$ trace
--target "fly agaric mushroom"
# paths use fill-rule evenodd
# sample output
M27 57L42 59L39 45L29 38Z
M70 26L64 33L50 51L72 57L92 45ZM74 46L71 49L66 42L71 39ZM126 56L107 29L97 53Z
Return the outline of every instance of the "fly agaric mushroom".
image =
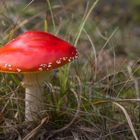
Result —
M47 74L46 71L48 72L49 71L57 68L72 61L73 60L78 57L78 55L75 47L74 47L70 44L56 37L55 36L45 32L35 31L30 31L22 34L5 45L4 47L0 48L0 70L1 72L12 73L23 73L24 77L23 81L23 85L25 88L25 119L29 121L32 121L36 119L37 115L43 108L43 96L42 98L43 92L42 83L45 79Z

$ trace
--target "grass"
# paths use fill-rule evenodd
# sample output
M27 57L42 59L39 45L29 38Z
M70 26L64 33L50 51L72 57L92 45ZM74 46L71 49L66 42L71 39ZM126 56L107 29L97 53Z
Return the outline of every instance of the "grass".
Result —
M125 4L126 7L121 7L121 3L112 6L112 4L101 6L105 1L85 1L75 0L71 2L67 0L59 1L49 1L49 0L38 2L33 1L27 2L22 2L18 4L14 1L12 2L7 0L0 2L3 7L0 13L1 24L0 25L0 32L1 46L16 36L24 31L35 29L38 30L44 30L53 33L62 38L74 44L77 48L79 52L79 58L73 63L55 71L50 81L45 81L44 83L45 93L44 94L46 110L44 110L44 118L36 122L30 124L24 121L24 90L21 83L22 77L21 75L0 73L0 78L0 131L0 140L15 140L19 139L27 140L31 139L38 140L42 140L46 139L51 140L57 140L61 139L66 140L90 140L94 139L107 140L119 140L117 139L130 140L134 139L138 140L140 136L140 93L139 84L140 75L139 58L139 38L138 25L140 20L135 11L132 16L127 9L133 9L139 5L132 4L133 6ZM47 14L47 22L44 27L44 21L46 21L46 12Z

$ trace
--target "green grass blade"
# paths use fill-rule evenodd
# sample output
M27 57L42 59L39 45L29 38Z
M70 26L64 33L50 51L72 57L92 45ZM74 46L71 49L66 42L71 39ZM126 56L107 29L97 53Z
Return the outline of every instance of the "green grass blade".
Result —
M53 27L54 31L56 31L56 27L54 17L52 10L52 9L51 5L50 0L45 0L47 1L50 12L52 20Z
M92 5L88 12L87 13L87 14L83 20L80 26L79 30L77 34L76 39L74 43L74 46L77 46L77 44L83 29L88 18L93 10L96 6L99 1L100 0L96 0Z

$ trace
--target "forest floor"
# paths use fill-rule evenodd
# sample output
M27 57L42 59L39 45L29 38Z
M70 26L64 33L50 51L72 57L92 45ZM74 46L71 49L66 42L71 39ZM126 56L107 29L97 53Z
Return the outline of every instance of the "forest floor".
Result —
M75 0L71 1L67 0L58 0L24 1L17 0L13 1L9 0L1 0L0 3L1 8L0 11L0 34L1 46L2 46L13 38L22 33L29 30L44 30L44 22L47 17L48 25L48 32L60 37L70 42L76 46L79 52L79 58L69 66L65 66L60 69L55 70L51 80L44 82L45 93L44 94L45 103L44 118L40 119L36 122L31 123L24 121L24 89L21 83L22 79L22 75L0 73L0 140L86 140L138 140L140 136L140 64L139 56L140 58L140 15L140 2L136 0L125 1L119 0L101 0L96 3L92 0Z

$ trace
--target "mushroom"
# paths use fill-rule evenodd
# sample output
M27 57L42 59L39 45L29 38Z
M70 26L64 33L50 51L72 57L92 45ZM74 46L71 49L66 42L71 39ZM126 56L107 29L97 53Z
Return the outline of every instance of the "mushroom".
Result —
M25 120L31 121L36 120L41 110L44 108L43 103L43 89L42 84L48 74L48 72L70 62L76 58L78 57L77 51L75 47L61 39L60 39L55 36L45 32L37 31L29 31L20 35L5 45L4 47L0 48L0 70L1 72L12 73L21 73L24 75L23 84L24 88L25 86Z

